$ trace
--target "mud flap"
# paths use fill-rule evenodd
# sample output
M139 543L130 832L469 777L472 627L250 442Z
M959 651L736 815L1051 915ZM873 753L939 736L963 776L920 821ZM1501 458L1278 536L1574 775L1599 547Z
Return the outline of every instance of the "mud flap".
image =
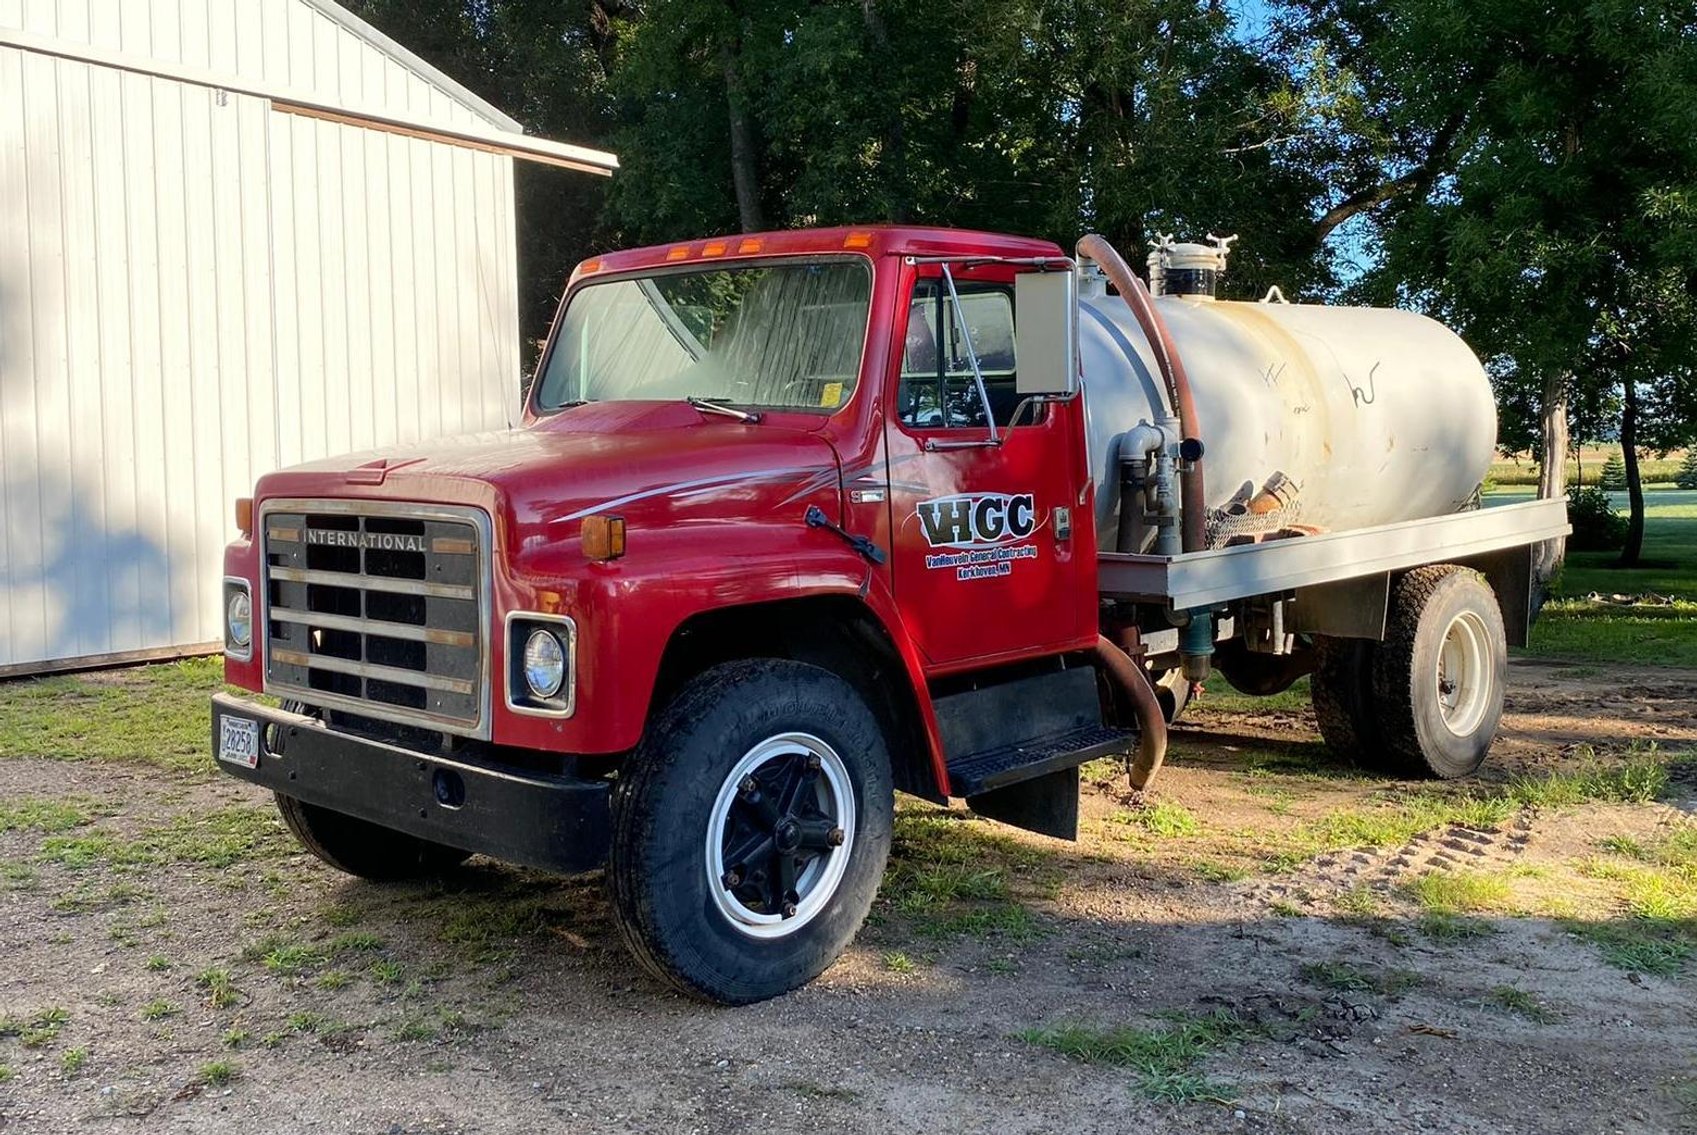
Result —
M1004 787L966 797L966 804L979 815L1044 835L1067 840L1077 840L1079 808L1079 771L1076 765Z

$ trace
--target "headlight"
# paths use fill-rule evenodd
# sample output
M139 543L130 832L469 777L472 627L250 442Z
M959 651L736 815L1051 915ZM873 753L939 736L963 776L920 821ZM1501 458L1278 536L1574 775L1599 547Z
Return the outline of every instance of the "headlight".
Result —
M532 694L538 698L549 699L559 693L565 678L565 651L558 637L551 630L537 629L531 632L526 642L523 657L523 667L526 682Z
M230 643L238 648L245 649L252 643L252 607L250 598L247 592L242 590L232 590L227 601L227 633Z

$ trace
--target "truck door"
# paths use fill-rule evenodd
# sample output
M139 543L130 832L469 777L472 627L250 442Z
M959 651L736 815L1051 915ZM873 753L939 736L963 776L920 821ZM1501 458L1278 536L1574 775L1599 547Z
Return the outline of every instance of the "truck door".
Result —
M939 264L910 266L904 313L898 313L899 378L886 423L891 505L893 586L907 627L932 665L949 669L1090 645L1096 634L1093 498L1085 460L1081 398L1065 402L1026 401L1014 390L1019 348L1015 337L1013 272L1007 265L953 266L946 276ZM982 397L972 363L985 383Z

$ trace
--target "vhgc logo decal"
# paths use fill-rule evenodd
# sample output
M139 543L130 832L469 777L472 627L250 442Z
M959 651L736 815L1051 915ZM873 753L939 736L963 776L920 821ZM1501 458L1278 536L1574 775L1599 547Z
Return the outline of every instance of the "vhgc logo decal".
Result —
M915 511L930 547L969 547L1012 543L1029 537L1036 526L1033 494L976 493L951 495L918 502Z
M928 569L956 568L958 581L1011 575L1014 561L1037 558L1037 546L1025 542L1037 528L1033 494L974 493L945 496L919 502L914 509L927 542L933 548L954 549L926 555L925 564Z

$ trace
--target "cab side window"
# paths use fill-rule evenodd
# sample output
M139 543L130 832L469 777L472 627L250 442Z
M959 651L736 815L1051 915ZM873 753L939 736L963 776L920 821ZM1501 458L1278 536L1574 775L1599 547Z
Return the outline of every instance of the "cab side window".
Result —
M968 335L984 381L992 418L998 426L1008 426L1021 400L1015 389L1016 364L1012 289L1009 285L956 281L964 327L942 279L926 279L917 282L910 303L898 404L899 419L904 425L921 430L986 427L984 406L977 389L967 342Z

